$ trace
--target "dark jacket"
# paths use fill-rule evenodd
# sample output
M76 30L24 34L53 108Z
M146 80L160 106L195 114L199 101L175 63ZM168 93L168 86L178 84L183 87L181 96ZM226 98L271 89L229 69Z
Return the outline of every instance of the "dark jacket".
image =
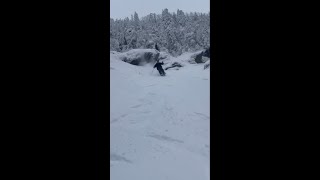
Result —
M158 70L163 68L162 67L161 65L165 64L162 62L160 62L162 63L158 62L154 65L154 69L156 66Z

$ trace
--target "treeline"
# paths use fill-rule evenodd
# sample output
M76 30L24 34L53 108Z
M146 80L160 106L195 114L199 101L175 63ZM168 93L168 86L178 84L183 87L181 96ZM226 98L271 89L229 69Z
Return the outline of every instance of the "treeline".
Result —
M164 9L160 15L152 13L144 17L140 18L136 12L131 17L131 19L127 18L123 19L110 19L110 50L122 52L132 49L143 48L154 48L156 43L161 51L165 51L174 56L180 55L184 52L190 52L211 47L210 46L210 13L185 13L181 10L177 10L177 12L169 13L168 9Z

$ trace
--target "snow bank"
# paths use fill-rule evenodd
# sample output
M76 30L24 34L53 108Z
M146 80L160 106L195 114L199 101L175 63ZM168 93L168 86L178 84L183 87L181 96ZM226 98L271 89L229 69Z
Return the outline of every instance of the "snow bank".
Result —
M127 52L121 53L114 51L110 51L110 57L112 54L115 58L119 59L124 62L132 64L132 65L143 66L147 64L153 64L158 60L164 63L164 69L168 69L177 67L178 68L183 67L189 64L195 64L204 63L211 59L205 56L205 51L207 50L202 50L194 52L186 52L181 55L177 57L172 57L169 53L165 52L160 52L154 49L134 49Z

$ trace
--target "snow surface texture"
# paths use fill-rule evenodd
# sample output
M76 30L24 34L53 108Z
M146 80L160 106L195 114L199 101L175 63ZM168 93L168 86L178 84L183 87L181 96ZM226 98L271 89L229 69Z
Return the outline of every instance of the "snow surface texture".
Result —
M209 69L204 69L203 64L190 64L185 58L190 56L190 54L184 54L176 58L172 57L168 57L163 61L169 64L174 62L178 62L184 66L177 70L173 68L166 71L166 76L160 76L158 71L152 68L153 64L147 64L144 66L135 66L120 60L118 55L121 53L110 52L110 58L111 92L110 143L111 147L110 164L111 180L209 180L209 123L210 118L209 111L209 97L210 91L209 76L210 72Z

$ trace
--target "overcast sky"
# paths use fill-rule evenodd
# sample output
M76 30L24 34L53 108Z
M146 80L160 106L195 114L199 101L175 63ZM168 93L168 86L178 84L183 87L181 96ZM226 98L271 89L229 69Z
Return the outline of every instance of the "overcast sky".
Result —
M197 12L208 13L210 10L210 0L110 0L110 17L114 19L123 19L127 17L131 18L131 15L137 12L139 16L139 18L147 15L151 13L161 14L163 9L167 8L170 13L175 12L179 9L186 13L187 12Z

